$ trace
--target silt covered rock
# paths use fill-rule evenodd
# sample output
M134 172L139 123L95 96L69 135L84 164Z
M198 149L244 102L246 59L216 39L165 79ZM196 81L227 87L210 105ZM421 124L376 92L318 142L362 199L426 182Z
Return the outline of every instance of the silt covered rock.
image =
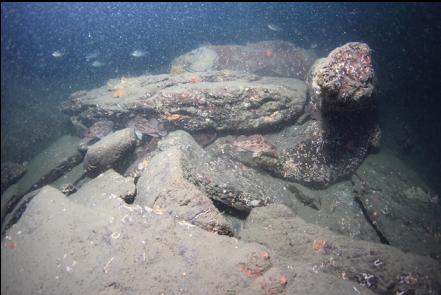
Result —
M112 210L111 208L117 207L125 204L124 201L132 204L136 191L133 177L124 177L113 170L109 169L97 177L86 183L76 192L68 197L69 199L76 203L87 207Z
M192 132L200 131L209 129L227 131L247 131L261 129L278 125L295 119L302 114L306 98L306 85L302 81L290 78L260 77L255 75L228 71L216 71L193 74L187 73L179 75L147 75L126 79L124 95L116 97L112 93L113 85L110 80L105 86L85 92L79 92L72 94L71 99L64 104L64 111L88 127L96 122L105 120L114 122L115 126L122 128L128 125L135 126L147 134L165 134L164 125L165 129L177 128Z
M87 173L91 175L96 175L110 168L117 168L133 150L135 147L137 139L133 128L127 128L122 130L117 131L106 136L102 139L88 148L88 150L84 160L84 167Z
M437 195L428 188L421 179L410 170L406 165L390 154L380 153L369 157L358 170L352 178L354 185L353 191L359 203L364 209L366 217L382 236L384 241L401 249L422 255L428 255L441 261L441 222L439 218L441 211Z
M289 129L292 133L287 136L286 130L279 133L262 138L257 135L245 139L239 137L230 142L233 157L248 165L260 168L285 179L316 187L324 187L352 174L364 160L370 148L378 148L381 132L376 123L373 95L374 87L374 73L370 55L371 51L365 43L349 43L332 51L327 58L318 60L309 72L307 82L310 98L304 110L315 120L305 123L307 119L300 119L302 125Z
M188 158L189 148L194 150L190 152L200 153L204 151L196 144L188 133L182 132L177 132L177 134L172 133L164 140L160 144L160 152L151 159L138 181L137 186L137 196L135 200L135 204L148 207L158 214L170 214L191 224L196 225L204 229L221 234L231 235L232 231L228 223L213 204L206 194L198 189L195 185L186 179L183 164ZM180 149L184 146L188 146L187 151Z

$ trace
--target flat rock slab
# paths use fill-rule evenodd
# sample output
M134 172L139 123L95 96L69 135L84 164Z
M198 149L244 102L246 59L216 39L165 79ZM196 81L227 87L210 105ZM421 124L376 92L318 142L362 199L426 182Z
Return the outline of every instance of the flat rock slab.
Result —
M117 129L127 126L136 113L146 119L154 118L158 120L158 124L163 123L170 128L176 128L192 131L208 129L236 131L246 131L260 129L280 124L295 119L302 114L306 98L306 84L300 80L289 78L282 78L260 77L256 75L225 71L193 73L187 73L179 75L146 75L127 79L123 78L118 81L109 81L107 85L90 91L83 91L72 94L70 100L64 104L64 111L71 115L75 122L79 121L86 126L91 126L96 122L104 120L113 121ZM125 89L116 95L114 89Z
M375 242L380 242L380 239L365 217L362 210L354 200L353 189L353 184L349 181L344 181L321 190L316 190L294 183L285 185L288 190L294 192L295 199L289 207L296 215L309 223L317 225L328 229L337 234L344 235L353 239ZM317 203L319 210L314 209Z
M75 193L69 196L72 201L87 207L100 207L108 204L107 199L117 199L122 201L120 202L113 202L122 205L125 203L121 200L128 202L133 202L136 191L133 177L124 177L113 170L110 169L81 186L81 188Z
M212 70L229 70L259 74L265 76L273 76L299 78L303 80L316 57L312 52L300 48L289 42L278 40L265 41L243 45L231 45L203 46L177 57L173 62L170 70L172 74L179 74L185 72L200 72Z
M403 252L397 248L376 243L353 240L347 237L337 235L324 228L304 222L301 218L297 217L286 207L282 205L270 205L270 206L254 209L249 216L241 234L242 240L258 242L267 246L273 251L272 256L274 260L288 265L299 273L299 280L295 280L301 285L293 284L290 294L297 294L299 289L303 289L302 278L306 272L318 274L326 273L333 276L337 281L341 279L353 282L359 292L372 291L378 294L387 293L395 294L404 291L416 294L435 294L441 290L440 281L440 263L431 258ZM357 292L352 289L352 294Z
M76 166L72 168L63 175L53 182L50 185L60 190L65 186L70 184L74 186L82 180L85 176L85 172L83 167L83 163L81 163Z
M9 202L13 202L15 199L19 198L31 190L35 189L52 182L62 175L68 170L74 167L82 160L83 156L78 151L78 146L81 138L67 135L60 138L30 161L27 167L28 171L14 186L4 192L1 199L1 213L2 219L6 213Z
M260 286L254 279L263 280L269 288L277 290L274 294L281 294L293 278L285 275L281 267L272 263L272 258L262 253L268 253L269 250L260 245L210 233L186 222L177 220L171 216L141 209L136 206L108 211L101 211L75 204L58 191L47 186L32 200L22 218L6 234L2 240L1 263L2 279L1 290L2 294L33 294L39 292L46 294L59 294L67 291L71 294L107 294L111 293L140 294L147 290L152 294L173 294L184 292L191 294L206 294L208 288L212 294L260 294ZM279 284L279 278L286 278L287 283Z
M429 255L441 261L441 222L439 218L441 211L438 197L407 167L390 153L381 153L369 157L363 165L357 170L357 174L352 178L354 185L354 194L366 211L367 216L379 231L390 244L401 249L423 255Z

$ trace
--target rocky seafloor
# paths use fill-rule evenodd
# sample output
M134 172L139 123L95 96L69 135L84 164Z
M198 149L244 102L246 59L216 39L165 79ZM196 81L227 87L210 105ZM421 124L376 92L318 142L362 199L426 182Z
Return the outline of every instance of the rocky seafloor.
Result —
M375 74L368 45L354 42L335 49L326 57L315 61L312 54L287 42L267 41L243 46L205 46L176 58L171 66L171 74L116 78L99 88L73 93L61 108L72 120L72 134L63 136L23 167L12 162L2 166L2 192L1 205L2 235L1 252L2 294L273 294L439 294L441 290L441 240L439 199L421 179L381 145L381 130L376 121Z

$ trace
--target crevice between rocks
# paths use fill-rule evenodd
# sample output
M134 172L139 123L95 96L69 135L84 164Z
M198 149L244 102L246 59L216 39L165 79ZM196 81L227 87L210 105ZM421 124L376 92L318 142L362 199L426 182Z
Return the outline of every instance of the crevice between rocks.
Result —
M362 211L364 216L367 221L371 226L374 230L378 236L382 244L385 244L390 245L390 243L388 240L374 223L370 218L367 212L367 210L364 206L362 201L361 200L358 196L354 196L354 201L358 204Z

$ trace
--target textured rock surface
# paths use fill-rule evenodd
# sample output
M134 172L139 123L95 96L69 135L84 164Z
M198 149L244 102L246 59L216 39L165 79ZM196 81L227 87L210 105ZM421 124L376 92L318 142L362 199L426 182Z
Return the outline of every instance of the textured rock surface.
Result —
M136 191L133 177L123 177L112 169L111 168L94 179L86 183L75 193L69 196L69 199L75 202L88 207L95 207L103 205L106 205L105 199L122 199L128 202L133 202ZM124 204L124 202L120 202L120 204Z
M151 292L171 292L184 289L192 294L205 294L207 285L214 286L213 294L290 294L305 293L352 294L356 288L360 294L374 294L370 291L380 292L393 283L394 291L413 289L418 292L437 291L439 276L436 270L440 265L431 259L403 253L397 249L377 244L356 242L334 234L322 228L308 224L293 215L291 211L279 205L253 210L239 240L209 233L182 220L159 211L134 205L124 205L119 198L102 198L96 207L82 207L52 188L46 186L31 202L22 219L8 231L2 242L2 293L30 293L37 288L46 294L55 294L62 290L69 290L72 294L109 292L140 293L148 286ZM375 276L368 288L363 273ZM252 240L269 245L263 247Z
M53 187L61 190L62 187L71 184L75 186L78 183L85 177L85 172L83 167L83 163L81 163L76 166L70 169L62 176L50 184Z
M93 139L97 138L100 139L104 138L108 134L112 133L113 129L113 123L114 122L102 120L104 121L99 121L94 123L90 128L89 127L83 136L87 139Z
M185 160L181 162L182 169L184 177L190 182L194 184L210 198L223 204L229 207L244 211L249 211L254 207L263 206L269 203L276 202L283 202L287 194L283 187L283 183L278 180L253 169L249 169L226 157L214 157L210 154L204 151L193 139L188 133L181 131L177 131L170 134L163 140L159 142L158 147L161 150L178 147L186 155Z
M69 170L75 166L83 159L83 155L79 153L77 148L81 138L66 135L58 139L29 162L27 166L28 171L19 181L4 192L1 199L1 215L3 219L9 207L18 202L21 197L27 193L54 181Z
M142 134L148 135L154 137L160 137L167 135L167 131L166 131L164 126L158 122L159 121L153 118L152 118L148 120L138 115L139 116L136 116L127 123L127 127L133 127L134 129Z
M133 128L128 128L117 131L106 136L102 139L88 148L84 161L84 167L87 173L91 175L96 175L110 168L118 169L121 164L125 161L127 156L134 150L137 139Z
M364 43L349 43L329 53L328 57L317 62L310 72L307 81L310 98L305 110L315 120L307 122L307 118L299 118L300 126L295 126L273 135L264 136L256 134L247 137L241 136L234 139L227 139L221 148L228 148L233 157L250 166L260 168L285 179L317 187L325 187L343 178L348 177L358 168L365 158L370 148L378 149L381 135L381 131L375 122L375 113L373 95L374 86L373 82L374 74L370 57L370 48ZM286 137L286 132L292 133Z
M429 255L441 261L441 222L439 218L441 211L436 195L430 191L412 171L392 155L380 154L371 156L357 171L357 175L353 176L354 192L362 206L365 208L367 216L378 230L391 245L422 255ZM413 197L409 199L409 193ZM423 190L423 196L420 195Z
M288 42L275 40L273 41L266 41L248 44L244 46L236 45L204 46L180 56L174 60L171 66L171 74L179 74L183 72L199 72L215 70L229 70L259 74L263 76L270 76L291 77L304 80L306 74L316 57L311 53Z
M415 294L435 294L441 290L440 281L440 263L430 258L403 252L396 248L375 243L350 240L346 237L337 235L322 227L310 224L297 217L287 208L281 205L271 205L267 207L257 208L252 211L241 234L242 240L258 242L268 246L272 251L274 261L279 261L291 266L299 272L296 288L302 288L302 279L304 271L317 274L327 273L338 279L348 280L358 285L352 292L371 290L378 294L389 293L394 295L403 291ZM297 294L297 292L292 292L288 294Z
M177 128L192 131L207 129L238 131L246 131L260 129L277 125L297 118L301 114L306 98L306 86L302 81L288 78L272 78L234 72L203 72L196 74L142 76L124 80L127 90L124 96L116 97L112 95L113 81L102 87L88 91L75 92L64 106L64 111L72 115L75 120L81 121L84 125L89 126L98 121L105 120L113 121L117 129L125 127L135 114L142 116L146 119L157 118L159 124L163 123L169 128Z
M278 177L316 187L325 187L343 178L348 177L356 170L363 161L368 153L371 130L368 121L363 121L363 114L351 117L353 124L348 123L352 121L336 122L324 127L324 122L311 120L304 124L291 126L277 133L264 135L257 134L249 136L227 137L216 141L212 148L217 155L226 150L230 156L249 166L262 169Z
M188 160L188 154L180 149L184 146L187 146L189 141L193 145L187 149L193 149L196 154L204 151L194 142L189 134L182 132L177 132L182 134L177 141L173 141L173 134L171 134L161 143L160 148L161 152L154 156L150 161L138 181L137 186L137 196L134 203L143 206L147 206L156 212L161 214L166 213L213 232L230 235L232 232L228 223L216 208L206 194L198 189L194 184L189 181L184 177L183 162Z
M18 181L26 172L26 168L22 165L15 163L10 162L6 162L1 164L1 193L2 193L11 185Z
M185 177L194 184L210 198L229 207L247 213L253 208L267 205L271 203L282 203L291 208L299 216L312 223L327 227L336 232L358 239L363 239L373 241L379 241L377 235L365 219L360 208L353 206L353 198L351 194L352 185L348 184L332 186L326 190L320 191L311 190L303 186L276 178L232 160L227 149L221 150L217 156L211 146L205 152L197 146L187 133L177 130L159 142L159 149L180 146L187 158L182 164Z
M139 294L147 292L153 294L184 292L190 294L206 294L208 287L212 294L257 294L261 287L254 282L254 278L262 278L268 281L276 281L285 273L280 271L282 267L272 264L272 257L263 257L260 253L268 253L268 249L254 243L245 243L239 240L207 232L184 221L168 215L146 210L135 205L114 206L120 199L102 199L100 203L108 202L108 205L101 204L95 208L85 207L73 202L58 191L47 186L32 200L22 218L6 234L2 240L1 263L2 281L1 294L32 294L40 292L46 294L58 294L68 291L72 294ZM286 290L283 285L275 295ZM286 274L288 282L294 278ZM109 210L98 210L105 207Z
M335 49L325 58L317 60L308 73L307 82L310 96L309 109L313 110L317 109L323 112L331 112L345 110L351 110L357 108L361 108L372 103L372 96L374 89L374 72L371 57L371 50L366 43L352 42L344 45Z
M209 221L214 217L209 210L202 210L199 195L203 186L195 186L186 178L196 171L206 179L218 173L217 181L237 185L228 175L232 171L224 166L222 157L215 162L205 162L212 157L196 145L188 133L178 131L170 134L158 143L159 154L147 165L146 173L151 168L149 176L144 178L144 187L154 196L144 195L144 200L158 202L152 206L141 204L127 205L119 197L121 189L128 185L133 188L133 182L117 184L112 175L125 179L110 170L83 186L79 192L85 198L59 196L59 192L47 187L31 202L21 220L8 231L2 242L2 267L3 277L2 292L25 293L37 286L48 294L67 288L75 294L93 290L130 292L137 293L148 284L150 289L162 292L178 290L189 278L198 277L217 285L220 294L235 292L241 294L294 294L303 293L352 294L367 294L404 291L425 294L440 292L439 263L433 259L402 252L396 248L384 245L353 240L349 238L365 238L372 233L359 225L355 214L351 215L350 196L352 183L336 185L333 190L317 191L264 176L237 163L238 170L233 170L234 179L249 192L261 190L263 195L294 196L290 206L295 212L279 205L253 209L239 234L241 240L214 235L198 228L203 225L186 220L186 214L193 216L195 207L201 209L198 219ZM274 146L267 144L260 136L239 138L240 148L257 156L265 154L273 155ZM193 281L184 286L193 294L199 293ZM329 227L335 232L345 233L346 238L322 228ZM170 175L181 180L167 183ZM147 275L154 269L155 279ZM406 181L413 188L416 184L411 181ZM265 248L249 242L264 244ZM25 262L28 268L19 268ZM378 183L377 188L388 184ZM22 280L27 283L18 284Z
M369 150L379 149L380 143L381 131L375 122L375 114L373 97L374 83L374 72L372 66L369 47L363 43L349 43L332 51L327 58L318 60L309 73L307 82L310 99L304 110L315 120L307 121L307 117L298 119L299 125L293 126L275 134L263 136L258 134L246 137L241 136L221 142L221 149L227 148L232 156L247 165L265 170L278 177L316 187L325 187L341 179L352 175L364 160Z

